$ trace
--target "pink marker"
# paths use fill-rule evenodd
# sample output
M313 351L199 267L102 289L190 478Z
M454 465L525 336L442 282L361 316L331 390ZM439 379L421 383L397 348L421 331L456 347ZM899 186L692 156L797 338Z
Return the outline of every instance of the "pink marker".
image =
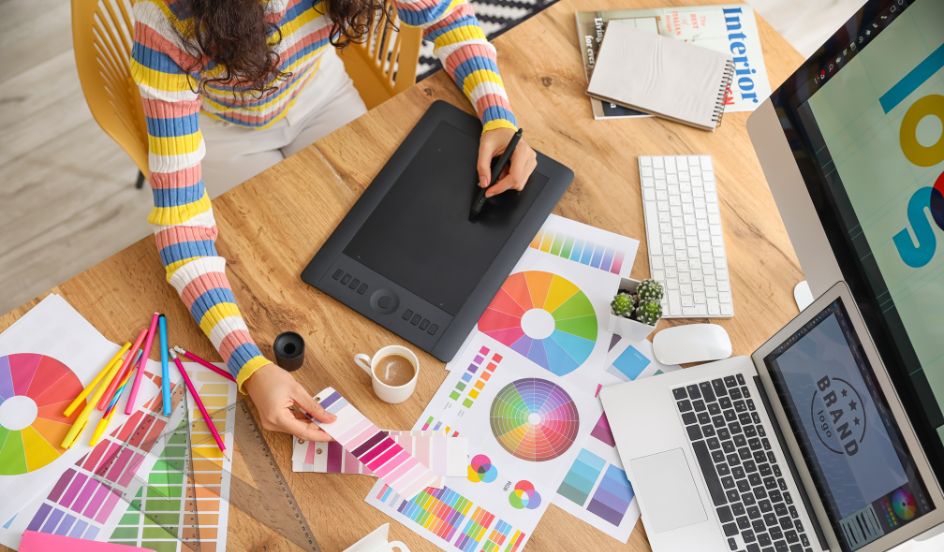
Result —
M159 312L154 312L143 349L143 354L139 363L137 372L133 381L128 400L125 409L125 414L131 414L134 408L134 404L143 374L152 348L152 344L155 336L159 317Z
M173 349L178 354L183 356L189 360L193 361L222 376L234 382L236 381L236 378L232 376L229 372L222 370L208 361L200 357L195 354L185 350L179 346L175 346Z
M190 394L201 413L207 426L221 451L225 451L225 446L215 426L211 417L205 407L175 351L171 350L170 354L180 373Z
M138 350L147 335L147 328L143 328L134 342L125 359L121 367L113 380L109 384L105 393L97 406L98 411L104 411L106 406L109 402L114 394L119 382L123 381L131 366L136 359Z

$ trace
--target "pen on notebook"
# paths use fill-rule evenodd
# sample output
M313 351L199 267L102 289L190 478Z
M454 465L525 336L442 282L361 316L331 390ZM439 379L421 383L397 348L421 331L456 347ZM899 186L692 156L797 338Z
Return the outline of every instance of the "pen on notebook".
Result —
M218 374L236 383L236 378L226 371L221 369L204 359L191 352L186 350L178 346L173 347L173 349L177 354L183 356L189 360L193 361Z
M166 320L165 315L160 315L158 322L160 343L160 354L162 373L161 389L163 414L166 416L171 416L171 401L170 382L168 360L168 346Z
M492 168L490 181L488 187L484 188L479 187L477 191L470 210L469 220L474 221L480 214L485 205L487 199L486 194L487 189L495 184L498 180L502 172L507 166L516 147L523 133L523 129L519 128L512 138L509 143Z
M134 364L133 360L137 358L137 353L146 336L147 328L145 327L140 332L133 344L129 352L121 366L117 375L108 386L106 391L97 407L99 411L104 411L107 404L119 384L119 380L123 380L126 373L130 373Z
M190 379L183 365L175 351L171 350L169 352L183 379L188 391L193 399L206 423L221 452L225 450L225 445L202 401Z
M125 409L125 414L131 414L134 408L134 404L141 381L145 371L155 335L159 317L159 313L155 312L152 317L147 336L143 349L144 353L139 363L138 368L131 386L128 400Z

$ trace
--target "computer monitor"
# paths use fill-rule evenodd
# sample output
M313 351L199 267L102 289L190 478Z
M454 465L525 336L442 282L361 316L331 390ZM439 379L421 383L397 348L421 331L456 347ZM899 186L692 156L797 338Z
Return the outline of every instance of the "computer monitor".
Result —
M885 0L868 2L764 102L748 121L748 130L813 294L818 295L840 280L847 281L939 482L944 485L944 219L944 0Z

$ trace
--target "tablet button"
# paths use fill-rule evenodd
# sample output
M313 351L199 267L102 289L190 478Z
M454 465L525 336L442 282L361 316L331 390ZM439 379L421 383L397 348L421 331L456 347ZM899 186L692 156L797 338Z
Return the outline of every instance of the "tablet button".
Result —
M368 287L369 286L365 283L361 283L357 290L358 294L362 295L367 291Z
M350 282L351 283L347 286L352 290L356 288L360 285L360 283L359 279L355 278Z
M409 321L411 317L412 317L414 313L411 309L407 309L403 314L401 318L406 321Z
M410 323L415 326L417 325L422 318L420 314L415 314L411 320Z
M347 285L353 277L349 274L345 274L342 278L341 280L341 284L343 285Z
M429 320L425 319L419 324L419 329L423 331L425 331L429 325L430 324Z
M399 304L399 298L391 291L383 289L380 289L375 291L370 297L370 304L371 308L385 314L389 314L395 311Z
M344 273L342 269L338 269L333 273L332 277L334 280L338 280Z
M427 331L430 335L435 335L440 327L436 324L432 324Z

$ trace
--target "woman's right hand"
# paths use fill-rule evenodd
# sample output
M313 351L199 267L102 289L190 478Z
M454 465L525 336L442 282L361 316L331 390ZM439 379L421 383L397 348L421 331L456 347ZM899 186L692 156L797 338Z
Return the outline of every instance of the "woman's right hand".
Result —
M274 364L269 364L255 371L243 384L259 412L263 429L288 433L306 441L317 441L326 442L332 440L328 434L304 417L292 410L292 406L309 414L316 421L328 423L332 422L337 418L332 414L328 413L320 404L311 397L301 384L290 374Z

